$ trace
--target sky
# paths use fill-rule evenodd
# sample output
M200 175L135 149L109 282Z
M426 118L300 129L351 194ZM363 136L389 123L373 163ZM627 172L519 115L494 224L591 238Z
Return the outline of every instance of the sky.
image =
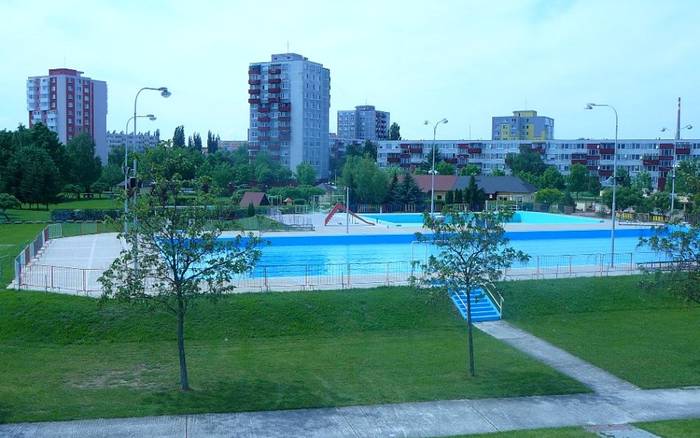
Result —
M330 131L335 133L337 111L368 103L391 113L391 120L400 124L404 139L432 138L432 129L422 122L447 118L449 123L438 128L438 139L490 138L492 116L511 114L512 110L531 109L555 119L555 138L611 138L614 134L614 116L607 108L584 111L586 102L614 104L620 117L620 138L657 138L661 127L675 128L677 97L683 97L683 124L700 124L700 2L641 0L501 0L497 1L439 0L417 2L413 0L293 1L130 1L46 1L0 0L0 60L0 129L15 129L19 123L27 125L26 77L47 74L49 68L67 67L84 71L86 76L108 82L108 130L122 130L133 111L133 95L143 86L168 86L173 96L165 100L157 92L140 95L139 114L153 113L159 118L155 122L139 121L139 130L160 129L162 138L170 138L176 125L184 125L186 133L214 131L226 140L245 139L248 125L247 67L250 62L269 61L271 53L297 52L331 69ZM682 136L700 138L700 132L689 131Z

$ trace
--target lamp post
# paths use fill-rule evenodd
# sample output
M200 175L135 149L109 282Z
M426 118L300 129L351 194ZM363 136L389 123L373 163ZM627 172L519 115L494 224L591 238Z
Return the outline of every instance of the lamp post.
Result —
M610 266L614 269L615 245L616 212L616 197L617 175L617 153L618 133L619 123L618 114L614 106L607 104L588 103L584 109L591 110L595 107L608 107L614 112L615 118L615 137L613 153L613 181L612 204L612 213L611 217L612 221L611 236L611 259Z
M432 149L432 164L430 172L431 176L431 203L430 212L431 218L434 214L434 200L435 196L434 192L435 186L435 174L437 173L435 169L436 142L436 134L437 128L440 124L444 124L448 123L448 119L444 118L434 124L434 130ZM424 125L429 125L429 121L425 120Z
M670 197L670 212L669 217L673 216L675 204L675 185L676 175L677 159L677 155L676 151L680 137L680 133L681 129L685 129L689 130L693 128L693 126L689 124L682 127L678 124L675 137L674 136L673 147L672 172L672 189ZM661 128L661 132L665 132L669 130L665 127ZM680 112L679 115L680 118Z
M128 144L124 144L124 161L123 165L124 171L124 187L125 191L124 210L125 215L124 232L126 233L128 230L128 222L126 219L126 215L128 212L128 176L129 172L128 163ZM147 118L151 121L156 121L156 116L152 114L145 115L139 115L135 118ZM125 130L124 132L128 135L130 122L136 119L132 116L127 120ZM135 151L135 138L132 138L132 155Z
M137 104L138 98L141 92L146 90L151 91L159 91L162 97L167 98L171 96L171 92L169 91L167 87L142 87L136 94L134 100L133 123L133 139L132 143L135 145L136 138L137 132ZM134 173L136 177L136 162L134 157ZM136 196L137 191L134 195Z

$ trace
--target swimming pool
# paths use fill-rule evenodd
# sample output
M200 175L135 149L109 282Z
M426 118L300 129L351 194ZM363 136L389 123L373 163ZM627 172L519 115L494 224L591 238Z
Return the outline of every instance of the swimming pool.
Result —
M591 224L604 222L600 219L567 215L525 211L516 211L509 222L510 223L541 224ZM378 214L361 214L362 217L376 223L381 225L403 227L420 227L423 223L423 214L419 213L382 213Z
M268 276L278 276L329 275L335 271L349 267L356 273L373 274L385 272L391 264L393 269L411 270L411 261L424 261L426 257L439 251L435 246L417 243L414 234L394 234L390 235L317 235L286 237L264 237L269 244L262 248L262 256L252 275L253 277ZM551 231L512 231L506 233L513 248L521 250L531 256L531 261L526 265L516 265L515 268L544 267L563 264L576 265L592 265L603 263L598 255L610 253L610 230L600 229L596 230ZM659 255L637 247L640 237L649 237L654 231L650 229L627 228L616 231L616 261L629 264L659 260Z

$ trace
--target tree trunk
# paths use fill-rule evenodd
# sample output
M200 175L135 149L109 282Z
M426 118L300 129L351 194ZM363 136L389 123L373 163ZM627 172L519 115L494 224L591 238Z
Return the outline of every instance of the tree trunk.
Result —
M470 376L475 377L475 363L474 359L473 338L473 329L471 313L471 287L469 286L467 290L467 314L468 336L468 348L469 368Z
M190 390L188 379L188 375L186 362L184 342L184 325L185 311L183 302L178 299L177 326L177 337L179 360L180 376L181 390L186 391Z

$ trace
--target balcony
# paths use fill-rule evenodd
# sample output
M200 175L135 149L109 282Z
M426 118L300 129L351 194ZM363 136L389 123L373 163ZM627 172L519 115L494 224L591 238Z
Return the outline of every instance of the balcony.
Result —
M658 165L660 161L658 157L654 157L646 156L648 157L643 157L642 162L644 166L654 166Z
M281 83L281 79L279 78L270 78L269 80L268 78L268 83L271 84L279 84Z
M387 158L387 162L390 163L399 163L401 162L401 158L397 156L388 156Z
M608 169L599 169L598 172L599 176L604 177L609 177L613 175L613 171Z
M291 118L290 116L279 116L277 119L278 121L283 122L288 122L292 119Z
M250 98L249 100L248 98L248 103L251 104L258 104L260 103L260 99L258 98Z
M281 69L279 68L271 68L270 70L269 68L268 74L273 75L279 74L281 73Z
M664 150L672 150L674 147L675 146L671 143L663 143L659 144L659 149Z
M423 147L421 146L417 146L413 145L415 146L411 146L408 148L410 153L423 153Z
M585 158L572 158L571 161L572 165L574 164L578 164L587 165L587 159Z
M586 156L587 160L595 161L596 160L600 160L600 156L598 155L590 154Z
M586 145L588 150L594 150L599 148L601 146L598 144L588 144Z
M258 137L259 141L264 142L266 142L270 140L272 138L269 136L262 136Z
M279 106L279 111L282 112L290 112L291 110L291 103L280 103Z
M690 147L677 147L676 150L676 154L679 155L690 155Z
M261 92L261 90L259 89L249 89L249 94L254 95L259 95Z
M463 144L458 144L458 148L461 150L466 150L468 149L470 145L465 143L461 143Z
M469 147L468 149L467 147L467 152L471 155L475 155L483 153L482 152L482 148L480 147Z
M281 93L281 88L278 87L268 88L268 93L274 94L278 94Z
M256 119L260 122L269 122L271 120L269 116L261 116Z
M608 147L602 147L598 149L600 155L610 155L614 154L614 148Z
M268 113L270 112L270 108L264 107L263 108L259 108L258 111L260 113Z
M259 125L258 130L261 131L265 132L270 131L271 127L267 126L260 126Z
M279 102L279 98L275 97L270 97L272 98L268 98L267 101L269 103L277 103Z
M255 80L249 80L248 83L250 85L259 85L261 84L261 80L257 79Z

